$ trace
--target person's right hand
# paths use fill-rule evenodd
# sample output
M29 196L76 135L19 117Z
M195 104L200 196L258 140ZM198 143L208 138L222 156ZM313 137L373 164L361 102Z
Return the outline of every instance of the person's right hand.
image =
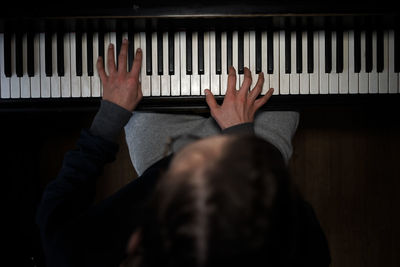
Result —
M257 99L262 90L264 79L263 72L259 73L258 80L253 90L249 91L252 82L251 73L248 68L244 68L244 80L240 89L236 91L236 72L234 68L230 66L229 71L226 94L222 105L218 105L213 95L209 89L205 90L207 104L210 108L211 116L215 119L222 130L235 125L254 121L254 116L257 110L267 102L272 95L274 88L270 88L268 92L263 96Z

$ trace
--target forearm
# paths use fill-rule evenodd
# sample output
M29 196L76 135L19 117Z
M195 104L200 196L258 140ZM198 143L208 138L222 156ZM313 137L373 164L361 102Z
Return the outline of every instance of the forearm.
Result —
M76 149L70 151L65 154L62 167L56 179L51 182L45 189L42 200L38 208L37 219L39 226L45 231L51 227L58 230L57 226L72 220L92 204L96 193L96 180L101 174L105 164L114 160L118 149L118 145L115 141L126 122L132 116L130 112L110 102L103 100L99 110L95 117L91 126L90 130L83 130L78 140Z

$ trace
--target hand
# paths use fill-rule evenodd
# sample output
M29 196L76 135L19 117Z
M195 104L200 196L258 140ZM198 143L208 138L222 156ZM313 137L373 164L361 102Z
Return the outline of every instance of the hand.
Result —
M267 102L272 95L274 88L270 88L268 92L263 96L257 99L262 90L264 80L264 76L262 72L258 75L258 80L253 90L249 91L252 82L251 73L248 68L244 68L244 80L240 89L241 90L236 90L236 72L234 68L230 67L229 71L226 95L225 96L222 105L218 105L213 95L209 89L205 90L207 104L210 107L211 115L217 122L222 129L224 129L239 124L254 121L254 116L257 110Z
M109 75L106 74L102 58L100 56L97 62L97 67L103 86L103 99L114 103L132 112L143 97L141 87L139 80L139 73L141 68L142 56L142 52L140 48L136 50L136 55L130 72L127 71L127 62L128 40L124 39L122 44L119 58L118 71L116 67L114 55L114 45L110 44L107 52L108 54L108 58L106 63Z

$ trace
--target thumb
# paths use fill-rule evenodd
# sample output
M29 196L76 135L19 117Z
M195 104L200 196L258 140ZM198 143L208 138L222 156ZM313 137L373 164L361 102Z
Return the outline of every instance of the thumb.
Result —
M215 110L219 106L216 101L212 93L209 89L205 89L206 101L211 110Z

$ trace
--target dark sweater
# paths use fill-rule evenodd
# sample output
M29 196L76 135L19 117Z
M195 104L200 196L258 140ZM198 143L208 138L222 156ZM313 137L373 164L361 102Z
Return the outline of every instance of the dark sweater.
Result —
M161 171L168 168L172 155L157 162L137 178L110 197L98 203L94 204L96 181L102 172L105 164L114 161L118 148L118 144L114 142L116 137L130 117L131 113L109 102L103 101L100 109L94 120L90 130L82 130L75 149L66 153L62 167L56 179L49 183L45 190L37 212L37 220L48 267L77 266L118 266L126 256L126 246L130 236L137 227L142 214L144 205L151 194L160 176ZM299 242L303 245L298 251L300 261L306 266L328 266L330 258L327 242L311 206L304 202L301 213ZM223 133L248 132L254 132L251 123L226 129Z

